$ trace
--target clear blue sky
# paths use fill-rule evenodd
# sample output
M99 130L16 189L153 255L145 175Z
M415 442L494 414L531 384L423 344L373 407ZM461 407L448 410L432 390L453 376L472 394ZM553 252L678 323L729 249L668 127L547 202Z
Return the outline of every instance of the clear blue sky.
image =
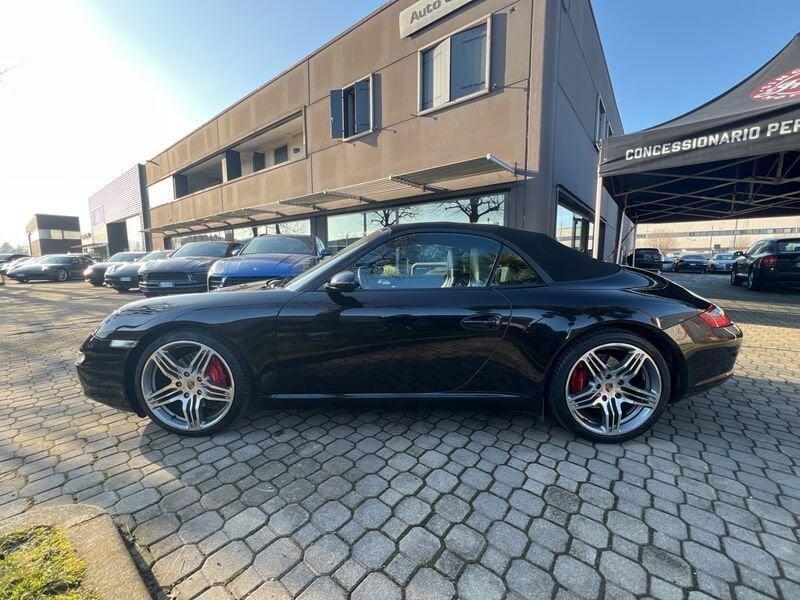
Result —
M135 2L90 0L92 10L140 60L146 61L174 86L174 90L190 107L190 117L200 123L278 73L383 3L379 0L295 0L290 2L270 0L140 0ZM749 74L770 57L800 30L800 3L795 0L595 0L595 10L625 128L629 132L657 124L701 104Z
M593 5L626 133L655 125L688 111L714 97L748 76L775 54L800 30L800 1L789 0L596 0Z

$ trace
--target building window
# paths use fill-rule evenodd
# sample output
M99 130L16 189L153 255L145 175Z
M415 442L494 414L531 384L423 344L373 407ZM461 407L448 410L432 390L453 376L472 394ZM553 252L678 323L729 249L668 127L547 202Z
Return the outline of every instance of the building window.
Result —
M340 90L334 90L330 91L331 116L331 137L341 139L345 139L371 132L373 128L373 96L372 75Z
M420 52L420 110L425 111L483 92L488 91L490 46L488 21L457 33Z
M559 191L559 198L557 210L556 229L556 240L563 244L584 253L591 253L593 249L594 226L593 219L590 213L579 208L577 201L569 196L563 191Z
M603 137L607 135L610 129L608 122L606 110L602 99L598 94L597 99L596 115L595 132L595 143L598 147Z
M168 177L152 184L147 187L147 195L150 208L152 208L172 202L176 199L174 181L174 177Z
M467 197L462 197L426 203L382 208L364 212L335 215L327 217L328 248L335 253L373 231L398 224L431 222L484 223L503 225L506 193L494 193Z
M279 164L288 161L288 145L284 145L274 149L274 164Z

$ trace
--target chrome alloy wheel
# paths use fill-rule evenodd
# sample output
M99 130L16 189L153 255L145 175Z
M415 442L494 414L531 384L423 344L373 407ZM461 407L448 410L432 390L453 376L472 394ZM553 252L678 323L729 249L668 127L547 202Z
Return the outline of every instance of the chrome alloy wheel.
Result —
M140 384L143 399L154 416L164 424L186 431L201 431L212 427L225 417L232 407L235 393L234 381L230 367L220 355L207 345L194 341L180 340L164 344L151 353L142 369Z
M613 436L625 434L639 427L650 418L661 400L662 388L661 374L653 358L641 348L625 343L610 343L598 346L585 353L573 366L567 378L565 390L567 406L574 419L585 429L599 435Z

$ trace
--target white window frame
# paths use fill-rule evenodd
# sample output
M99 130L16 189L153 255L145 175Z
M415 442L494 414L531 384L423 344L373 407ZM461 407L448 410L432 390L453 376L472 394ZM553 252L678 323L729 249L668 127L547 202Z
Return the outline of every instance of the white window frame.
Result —
M349 84L340 88L344 99L344 91L365 80L369 80L370 91L369 98L370 124L369 130L348 136L344 136L338 139L342 141L352 141L371 134L375 131L375 104L374 73L372 72L367 75L357 78ZM342 115L343 133L345 130L345 116L344 105L341 106Z
M418 83L417 102L417 116L422 116L489 94L492 88L491 80L492 32L492 15L490 14L449 33L419 49L417 53L417 62L418 70L417 79ZM422 79L423 71L423 54L432 48L462 32L473 28L485 23L486 29L486 48L485 75L486 85L484 89L478 91L456 99L450 99L442 104L425 109L422 106L423 83ZM448 62L448 81L450 77L450 66Z

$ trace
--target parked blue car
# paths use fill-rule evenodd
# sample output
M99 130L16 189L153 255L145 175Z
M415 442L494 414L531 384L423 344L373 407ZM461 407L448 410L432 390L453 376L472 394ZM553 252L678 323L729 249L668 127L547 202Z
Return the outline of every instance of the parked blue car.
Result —
M315 235L267 234L255 237L246 244L238 255L216 261L210 268L208 276L208 290L254 282L285 278L301 273L331 253Z

